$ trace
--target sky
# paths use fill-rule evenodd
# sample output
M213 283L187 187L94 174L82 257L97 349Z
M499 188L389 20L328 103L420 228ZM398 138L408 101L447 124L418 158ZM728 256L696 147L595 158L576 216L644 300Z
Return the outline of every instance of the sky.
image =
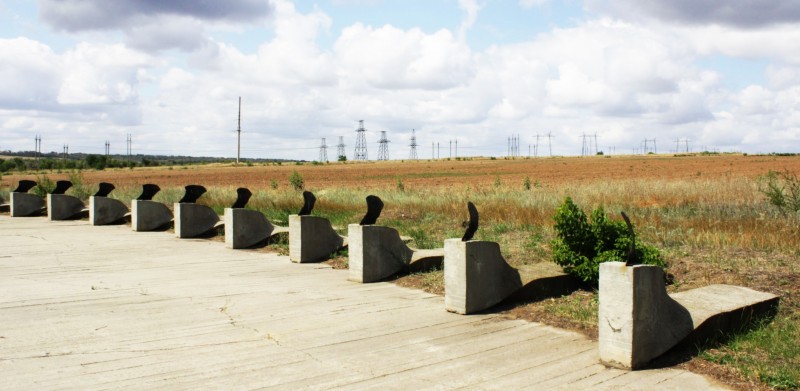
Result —
M103 153L108 140L112 154L124 154L129 134L133 153L236 157L238 101L241 96L241 157L317 160L325 137L328 159L334 160L341 137L348 160L353 158L359 119L364 121L368 158L377 159L381 132L386 131L390 159L409 159L413 130L419 158L432 158L432 145L439 143L438 157L456 156L451 144L458 142L458 156L506 156L509 137L517 136L521 156L580 155L584 146L611 154L642 153L645 139L651 152L672 153L676 150L763 153L800 151L800 2L793 0L346 0L295 1L277 0L0 0L0 150L34 150L36 136L41 136L42 151Z

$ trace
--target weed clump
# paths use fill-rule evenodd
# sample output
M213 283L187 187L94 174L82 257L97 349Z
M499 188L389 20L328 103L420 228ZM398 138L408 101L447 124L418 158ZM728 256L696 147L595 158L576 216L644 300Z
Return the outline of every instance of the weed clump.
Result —
M657 249L636 241L624 222L610 220L601 206L592 212L590 222L585 213L573 202L571 198L567 197L562 205L558 208L554 217L555 223L556 238L553 242L553 261L562 267L567 272L590 284L596 285L599 277L599 264L603 262L616 261L626 262L630 256L634 263L648 264L664 267L665 263Z

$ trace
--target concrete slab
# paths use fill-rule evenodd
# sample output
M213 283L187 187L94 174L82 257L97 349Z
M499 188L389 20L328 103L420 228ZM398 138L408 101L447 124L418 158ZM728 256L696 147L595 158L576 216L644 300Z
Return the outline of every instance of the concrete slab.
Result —
M90 196L89 219L91 225L106 225L118 222L124 219L128 213L128 207L122 202L118 200L106 197L98 196Z
M442 310L442 297L385 283L364 285L347 282L347 272L318 264L293 264L287 257L250 251L230 251L218 242L199 240L177 241L164 233L132 232L124 226L93 227L82 221L48 222L44 219L15 219L0 215L0 376L3 390L60 389L313 389L454 389L461 388L484 389L725 389L701 376L680 370L666 369L627 372L598 365L597 344L576 333L494 315L459 316Z
M409 247L400 235L398 231L389 227L370 225L349 224L348 229L349 280L364 283L376 282L402 271L407 271L415 265L430 267L443 265L444 249L420 250Z
M164 227L172 221L173 217L172 212L165 204L148 200L137 200L135 199L131 201L131 226L133 230L138 232L147 231L152 231Z
M669 295L664 284L664 274L661 268L647 265L626 266L624 262L607 262L600 265L598 325L600 360L607 365L628 369L642 368L653 359L661 355L687 338L699 338L738 329L748 324L752 319L769 313L777 308L778 296L741 287L725 285L714 285Z
M331 225L329 220L321 217L306 215L289 215L289 239L290 261L298 263L302 263L317 262L328 257L334 252L342 248L346 243L345 238L338 234Z

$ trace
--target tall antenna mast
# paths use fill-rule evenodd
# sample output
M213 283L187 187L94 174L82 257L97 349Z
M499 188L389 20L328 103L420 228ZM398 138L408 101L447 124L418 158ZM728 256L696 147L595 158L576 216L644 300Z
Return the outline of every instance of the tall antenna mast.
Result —
M388 149L388 145L389 141L386 136L386 131L381 131L381 138L379 141L380 147L379 145L378 160L389 160Z
M412 129L412 133L410 147L411 147L410 154L409 156L410 160L417 160L417 143L415 135L415 131L416 130Z
M321 140L321 144L319 154L319 162L323 163L328 162L327 151L326 138L322 138Z
M365 161L368 160L367 148L365 136L364 120L359 120L359 128L355 131L357 131L357 139L355 148L354 159L355 161L361 160Z
M337 146L337 160L346 160L345 149L345 145L343 140L343 136L339 136L339 143Z
M240 161L240 149L241 127L241 95L239 98L239 108L238 112L237 129L237 155L236 164L238 165Z

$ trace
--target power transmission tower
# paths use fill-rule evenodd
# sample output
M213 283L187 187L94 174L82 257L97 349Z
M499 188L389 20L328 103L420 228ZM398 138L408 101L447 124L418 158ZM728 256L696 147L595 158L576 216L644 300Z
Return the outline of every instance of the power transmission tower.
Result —
M39 135L35 136L35 157L37 162L38 162L41 154L41 137L42 136Z
M456 138L455 143L455 157L458 158L458 141Z
M240 149L241 127L241 97L240 95L239 100L238 118L237 123L237 155L236 164L238 165L240 161Z
M597 134L595 131L594 137L595 155L597 155L599 151L598 152L597 138Z
M126 144L127 144L126 152L128 163L130 163L132 151L132 139L131 134L127 134Z
M319 159L318 161L322 163L327 162L328 162L327 151L326 138L322 138L321 141L320 149L319 154Z
M552 157L552 144L551 140L553 136L552 137L551 132L548 132L548 135L547 135L549 147L550 157Z
M346 160L345 149L345 145L343 140L343 136L339 136L339 143L337 146L337 159L340 160Z
M539 140L540 136L537 132L536 137L536 143L534 149L534 157L538 157L539 144Z
M452 158L452 154L453 142L452 140L449 140L449 158Z
M412 160L417 160L417 143L415 135L415 131L416 130L412 129L412 133L410 147L411 147L410 152L409 159Z
M381 131L381 137L379 141L380 146L379 144L378 160L389 160L388 147L389 140L387 139L386 135L386 131Z
M366 131L364 127L364 121L359 119L359 128L355 131L357 131L357 137L354 155L354 160L358 161L359 160L365 161L368 160L367 146L365 136Z
M110 143L107 139L105 142L105 156L108 157L110 153Z
M582 135L582 147L581 156L583 157L587 155L588 154L587 141L587 137L585 133L583 134Z

